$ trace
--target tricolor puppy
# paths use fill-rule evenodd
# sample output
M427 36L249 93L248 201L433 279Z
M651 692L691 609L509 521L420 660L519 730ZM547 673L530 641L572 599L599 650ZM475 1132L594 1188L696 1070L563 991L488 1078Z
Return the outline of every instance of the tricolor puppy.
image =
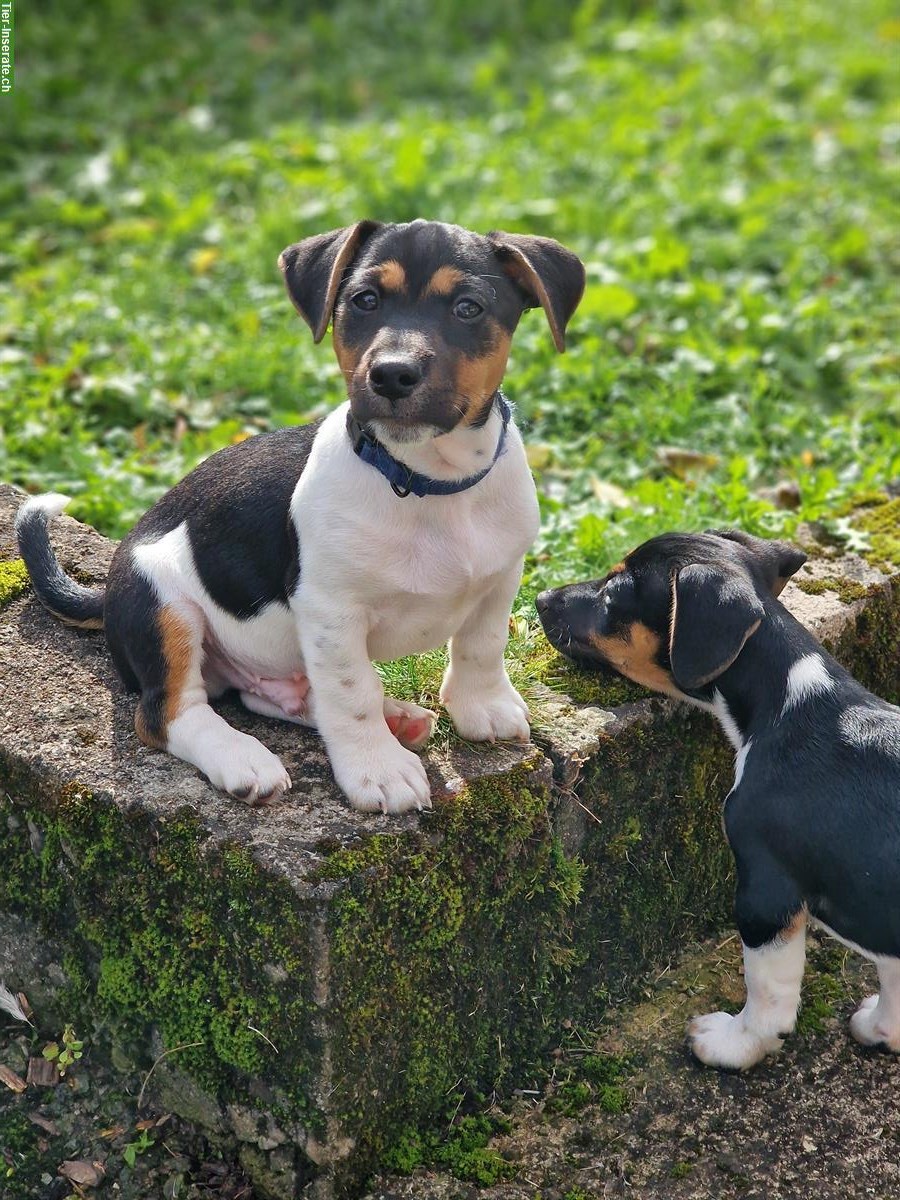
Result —
M900 709L872 695L839 666L776 598L806 556L786 543L758 539L735 531L711 531L701 535L665 534L644 543L603 579L542 593L537 604L548 639L565 654L584 663L611 667L639 683L708 708L719 718L737 753L734 785L725 800L723 824L737 864L736 918L743 945L747 999L740 1014L713 1013L693 1019L688 1031L693 1052L704 1064L743 1070L780 1049L784 1037L794 1029L804 967L806 922L820 926L876 963L881 993L864 1001L849 1024L859 1042L900 1053Z
M386 697L371 660L390 660L450 643L450 661L440 694L460 735L470 740L529 739L528 712L503 667L509 615L525 555L539 527L536 495L519 434L499 390L514 330L525 308L543 307L558 349L583 289L584 269L576 257L550 239L498 233L482 236L448 224L362 222L291 245L278 260L292 301L319 342L333 318L335 349L350 399L322 421L258 436L212 455L155 504L118 547L104 589L86 589L64 575L49 545L47 523L66 503L64 496L42 496L26 502L16 520L21 551L39 598L59 619L85 627L104 627L112 657L127 687L141 693L134 724L141 739L194 765L219 788L259 804L292 786L279 759L255 739L231 728L208 701L233 688L252 711L318 728L324 739L338 783L355 808L396 812L430 806L427 772L413 749L428 740L435 714Z

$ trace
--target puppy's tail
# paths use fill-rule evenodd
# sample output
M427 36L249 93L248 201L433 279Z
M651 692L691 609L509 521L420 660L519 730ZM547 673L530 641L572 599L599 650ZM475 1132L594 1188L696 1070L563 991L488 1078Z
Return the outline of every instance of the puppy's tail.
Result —
M53 492L29 498L19 509L15 519L15 528L20 552L39 600L52 614L68 625L92 629L102 628L105 589L86 587L71 579L63 570L50 544L48 529L49 521L59 515L70 501L69 497Z

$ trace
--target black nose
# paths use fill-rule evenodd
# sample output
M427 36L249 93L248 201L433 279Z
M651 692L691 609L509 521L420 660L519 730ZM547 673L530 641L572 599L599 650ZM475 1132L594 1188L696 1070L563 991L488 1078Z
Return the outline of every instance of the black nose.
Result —
M391 401L402 399L410 395L422 377L420 369L411 361L399 359L379 359L369 369L369 381L374 391L379 395Z
M537 595L535 602L537 610L539 615L542 616L551 608L554 592L552 588Z

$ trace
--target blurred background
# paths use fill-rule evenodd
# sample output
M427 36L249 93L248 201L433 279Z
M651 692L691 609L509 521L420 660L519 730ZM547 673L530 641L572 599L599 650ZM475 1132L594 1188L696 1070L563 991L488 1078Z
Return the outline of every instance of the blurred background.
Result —
M897 202L900 179L900 18L891 0L679 0L337 0L331 3L58 1L17 4L15 93L3 99L0 206L0 476L33 490L53 488L76 496L71 512L115 537L200 457L261 430L315 417L344 398L329 343L315 347L284 294L275 258L286 243L366 216L399 221L420 217L555 236L586 259L590 283L563 357L557 356L539 310L524 316L507 374L542 499L545 529L527 570L522 612L537 587L597 572L643 538L666 528L732 523L759 533L790 533L798 519L825 518L837 538L850 536L841 514L853 497L900 477Z

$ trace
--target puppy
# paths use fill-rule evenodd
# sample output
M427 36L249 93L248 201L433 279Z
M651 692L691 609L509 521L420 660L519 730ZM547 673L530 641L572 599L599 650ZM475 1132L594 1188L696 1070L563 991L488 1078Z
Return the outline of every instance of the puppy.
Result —
M503 667L510 609L539 519L536 496L520 437L500 388L514 331L525 308L542 306L558 349L584 286L584 268L576 257L550 239L497 233L481 236L455 226L418 220L404 225L365 221L292 244L278 260L291 300L319 342L333 318L335 350L350 399L321 422L264 434L215 453L160 499L118 546L104 589L87 589L65 576L49 545L47 523L68 501L53 494L23 504L16 522L20 548L39 599L62 621L85 628L104 627L111 655L127 688L141 692L134 725L141 740L195 765L215 786L252 803L268 802L292 786L281 761L257 740L230 727L208 702L233 688L252 712L316 727L323 737L338 784L356 809L398 812L430 806L428 779L415 749L429 738L435 714L386 697L371 660L390 660L450 643L450 659L440 695L461 737L475 741L529 738L528 711Z
M688 1029L692 1051L704 1064L745 1070L779 1049L796 1022L805 954L805 926L809 920L876 963L881 992L863 1002L849 1024L860 1043L900 1053L900 709L870 694L842 668L775 598L806 558L792 546L731 531L710 531L702 535L664 534L637 548L603 579L544 592L536 601L548 639L566 655L588 665L609 666L645 686L705 707L717 716L736 750L735 781L725 801L723 823L737 865L736 918L742 941L747 999L740 1014L714 1013L695 1018Z

